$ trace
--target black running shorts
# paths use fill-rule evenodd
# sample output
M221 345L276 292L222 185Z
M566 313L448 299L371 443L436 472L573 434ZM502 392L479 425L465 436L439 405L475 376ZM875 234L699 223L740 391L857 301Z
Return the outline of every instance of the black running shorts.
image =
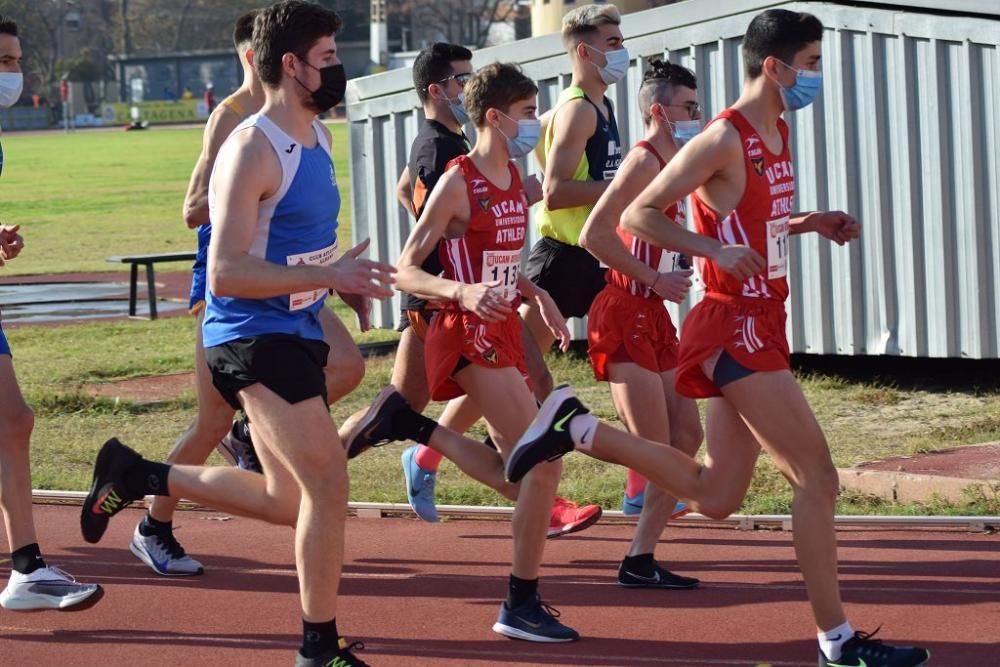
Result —
M318 396L327 399L324 369L330 349L324 341L308 339L288 334L269 334L238 339L205 349L207 363L215 386L229 405L235 409L242 409L238 395L239 391L257 383L261 383L291 405Z
M586 250L578 246L569 245L547 237L542 237L532 249L527 264L525 275L534 283L548 292L565 318L586 316L594 300L606 285L605 277L606 269Z

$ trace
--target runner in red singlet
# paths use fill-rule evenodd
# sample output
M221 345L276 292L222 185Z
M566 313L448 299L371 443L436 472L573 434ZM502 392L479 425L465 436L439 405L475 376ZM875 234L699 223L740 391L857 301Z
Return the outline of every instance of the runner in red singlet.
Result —
M677 385L681 394L710 397L707 414L707 453L703 466L673 448L652 448L646 441L598 423L567 388L556 389L543 405L538 418L508 459L507 476L514 482L534 464L575 448L598 458L628 465L712 517L726 517L741 506L762 446L791 485L795 549L817 628L820 667L915 667L930 660L927 649L893 646L851 628L840 598L834 513L839 482L826 440L789 366L784 304L787 294L788 236L813 231L841 245L860 235L858 222L843 212L794 213L794 179L788 144L788 128L780 115L806 107L819 94L822 24L812 15L774 8L756 16L741 43L747 77L739 100L692 140L625 212L621 223L627 230L651 243L698 257L707 291L706 298L688 314L681 336ZM664 208L692 193L698 234L686 231L664 217Z
M622 213L701 126L694 74L685 68L666 62L652 61L639 90L639 107L646 129L644 138L628 153L617 174L589 216L580 237L581 245L608 267L606 288L597 295L588 315L589 356L597 379L608 382L618 415L631 433L676 447L693 457L703 436L696 402L678 395L674 388L674 369L677 364L677 334L663 300L682 301L691 284L686 258L636 237L618 225ZM621 586L669 589L697 587L699 580L672 573L655 560L654 550L677 505L675 498L633 471L629 470L624 505L629 508L638 496L642 510L631 545L618 570L618 581ZM684 201L670 204L665 216L683 227L685 223Z

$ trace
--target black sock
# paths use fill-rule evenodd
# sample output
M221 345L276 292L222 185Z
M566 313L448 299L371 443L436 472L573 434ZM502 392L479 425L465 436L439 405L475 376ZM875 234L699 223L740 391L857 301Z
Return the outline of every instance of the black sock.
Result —
M318 658L339 646L339 636L335 618L329 621L317 623L310 622L303 619L303 642L300 651L301 655L306 658Z
M392 419L393 432L399 439L413 440L419 443L428 443L434 430L438 427L438 423L409 408L405 408L396 412Z
M647 553L634 556L626 556L623 561L623 565L628 571L641 576L653 576L657 564L653 553Z
M146 516L139 526L139 531L142 536L149 536L156 535L165 536L171 534L172 530L172 521L163 522L155 519L147 512Z
M507 601L507 609L513 609L521 606L535 597L537 593L538 583L538 579L529 580L519 578L511 574L509 577L509 587Z
M170 464L159 463L141 459L140 461L126 470L124 475L125 491L133 497L141 498L147 495L169 496L167 479L170 469Z
M12 569L22 574L29 574L46 566L37 543L31 543L20 548L13 552L11 556L12 564Z

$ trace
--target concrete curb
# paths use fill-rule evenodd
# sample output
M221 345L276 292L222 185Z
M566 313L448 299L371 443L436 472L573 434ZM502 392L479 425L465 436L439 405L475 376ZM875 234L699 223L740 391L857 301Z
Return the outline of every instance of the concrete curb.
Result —
M899 502L922 502L930 500L934 496L953 503L960 503L969 501L967 490L973 493L979 491L988 497L1000 494L1000 482L992 482L984 480L899 472L860 470L854 468L838 469L841 488L876 496L887 500Z

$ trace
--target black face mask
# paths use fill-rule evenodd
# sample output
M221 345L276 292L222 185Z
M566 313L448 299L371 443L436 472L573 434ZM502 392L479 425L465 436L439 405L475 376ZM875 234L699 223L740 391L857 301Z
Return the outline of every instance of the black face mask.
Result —
M346 75L342 64L331 65L321 68L317 68L300 57L301 62L318 71L321 79L320 86L315 91L311 91L296 77L296 81L311 94L312 101L319 113L325 112L337 105L343 100L347 85Z

